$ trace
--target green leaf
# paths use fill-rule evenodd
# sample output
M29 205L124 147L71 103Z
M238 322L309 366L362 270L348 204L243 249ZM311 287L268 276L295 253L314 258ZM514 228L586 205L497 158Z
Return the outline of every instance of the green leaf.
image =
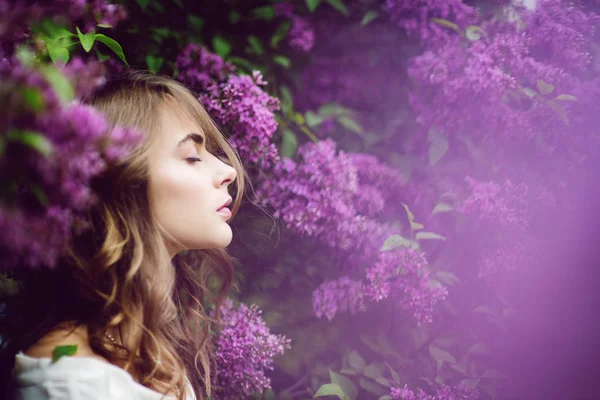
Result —
M145 11L150 2L150 0L136 0L136 2L143 11Z
M188 14L187 17L187 21L188 25L192 28L192 30L197 32L201 30L204 25L204 19L196 15L192 14Z
M241 17L241 14L237 11L231 11L229 14L229 21L231 24L235 24L240 21Z
M467 370L467 365L464 363L452 363L454 364L450 364L450 367L466 376L470 376L470 375Z
M488 345L484 343L476 343L469 347L467 353L476 354L480 354L484 355L490 353L490 349Z
M281 40L286 36L290 29L291 25L290 21L288 20L279 24L272 36L271 39L270 44L272 48L277 48Z
M44 76L51 86L53 90L61 102L65 104L73 100L74 96L74 91L72 86L68 79L57 69L51 66L47 66L41 70Z
M95 39L95 30L93 29L88 32L84 34L80 31L79 27L76 27L76 31L83 48L87 52L89 52L94 43Z
M453 206L445 203L437 203L434 208L432 212L432 216L433 215L440 213L443 213L452 211L454 209Z
M95 54L96 52L96 56L99 62L101 62L101 63L111 58L109 57L111 56L106 55L102 53L96 49Z
M338 11L345 16L348 16L348 11L342 0L326 0L327 4L328 3L334 8Z
M422 232L417 232L416 237L417 240L446 240L447 238L443 236L433 232L429 232L421 231Z
M295 154L297 147L297 139L295 134L291 130L286 128L287 129L283 129L282 136L282 141L281 156L291 158Z
M476 41L481 39L481 36L486 36L485 32L484 31L481 27L473 25L469 26L465 29L465 34L466 38L472 41Z
M32 112L40 112L43 108L44 104L42 95L39 89L31 87L26 87L21 90L22 97L25 103L29 108Z
M404 203L402 203L403 207L405 208L410 225L412 230L419 230L425 228L422 224L415 222L414 217L408 206Z
M552 109L556 112L566 126L569 126L569 120L565 109L563 105L562 104L552 100L546 102L546 104Z
M49 25L46 25L47 30L48 32L48 36L52 39L56 41L61 39L79 36L61 27L55 27L49 28Z
M440 134L434 129L430 129L428 133L428 138L430 142L429 153L428 152L429 162L430 166L435 166L448 151L449 145L447 138Z
M311 13L314 12L318 5L320 4L321 0L305 0L307 7Z
M389 388L392 386L390 380L384 377L378 377L374 379L376 380L375 381L381 385L385 386Z
M507 376L500 371L499 370L491 369L492 370L487 370L480 376L481 378L500 379L506 378Z
M274 8L273 6L263 6L253 9L252 12L253 16L259 19L261 19L269 21L273 19L275 15Z
M6 148L6 142L4 138L5 137L0 136L0 157L3 156Z
M154 73L157 73L160 69L164 61L164 57L157 57L150 55L146 55L145 60L148 70L149 70Z
M484 305L480 305L473 310L474 313L481 313L490 315L494 316L496 315L489 307Z
M48 47L48 53L53 63L58 64L60 63L65 64L67 63L70 57L70 55L68 49L64 48L56 48Z
M321 386L312 398L327 396L337 396L341 400L346 400L346 396L345 396L343 391L339 385L333 383L329 383Z
M47 196L41 187L37 185L31 185L29 188L30 192L31 191L42 206L46 206L48 204L48 200Z
M411 240L403 237L399 235L390 235L385 241L380 251L381 252L389 251L399 247L403 247L418 248L418 244Z
M53 349L52 356L52 363L56 362L61 358L65 356L71 356L75 354L77 350L77 345L65 345L61 346L57 346Z
M379 13L377 12L378 11L370 10L363 16L361 23L363 26L368 24L379 16Z
M474 388L473 389L477 387L480 381L480 379L463 379L461 382L461 383L470 388Z
M448 351L441 349L438 347L434 345L429 345L429 350L431 357L437 361L445 361L452 364L456 363L456 359Z
M443 26L450 28L458 33L462 33L458 25L448 20L439 18L430 18L431 21L440 25Z
M357 122L353 119L347 116L341 116L337 118L337 121L345 128L356 133L361 134L363 133L363 129L358 122Z
M253 35L250 35L247 39L254 53L258 55L262 55L264 51L262 44L259 38Z
M228 56L232 48L232 47L229 43L224 37L220 35L215 35L212 40L212 44L213 48L217 54L224 58Z
M245 69L249 72L258 69L255 65L248 60L244 58L240 57L233 56L229 57L229 61L233 64L237 66Z
M45 157L47 158L52 154L53 150L53 146L51 142L43 135L38 132L30 130L9 130L6 135L6 139L14 142L18 142L30 148L35 150Z
M355 376L359 373L355 370L350 368L342 368L340 371L341 374Z
M356 387L350 379L331 370L329 370L331 382L338 385L342 390L346 397L350 400L355 400L357 396L358 392Z
M448 285L452 285L458 283L460 283L460 279L454 274L450 272L446 271L437 271L436 275L444 284Z
M111 38L103 34L95 34L95 39L100 42L104 44L112 50L128 67L129 65L126 60L123 50L121 46L118 42Z
M280 97L280 103L281 109L284 113L288 113L292 111L293 107L293 101L291 92L287 86L281 86L280 89L281 96Z
M319 109L318 114L322 116L339 116L347 114L351 112L351 110L340 105L336 103L330 103L322 105Z
M325 120L322 116L315 114L311 111L309 111L304 115L307 126L311 128L317 127L319 125Z
M359 379L359 383L360 387L371 393L375 394L379 396L386 394L384 393L389 393L389 389L388 389L377 383L362 377Z
M542 95L546 95L552 93L554 89L554 85L547 83L544 81L538 78L537 85L538 90Z
M379 365L375 363L371 363L364 368L364 375L372 379L376 379L382 377L384 372L382 367Z
M362 372L365 367L366 364L364 359L354 350L353 350L349 353L348 357L348 361L350 366L354 369L359 372Z
M285 68L289 69L291 65L290 59L287 57L280 55L276 55L273 57L273 61L278 64L284 67Z
M394 381L398 382L400 381L400 377L398 373L386 362L386 366L387 365L389 369L391 374Z
M556 100L563 101L577 101L577 99L575 96L566 94L561 94L556 97Z

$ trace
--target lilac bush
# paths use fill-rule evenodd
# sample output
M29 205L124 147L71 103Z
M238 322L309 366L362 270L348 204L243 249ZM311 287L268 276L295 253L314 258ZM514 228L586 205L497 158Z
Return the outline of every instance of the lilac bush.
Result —
M221 309L221 313L223 325L218 334L216 356L218 367L216 379L216 398L226 400L233 400L246 398L255 392L261 392L266 388L270 388L270 379L264 374L268 371L273 370L273 359L276 355L284 353L285 349L290 348L290 340L284 336L272 334L261 317L261 312L256 305L247 306L242 304L235 308L231 299L226 299Z
M0 265L3 271L18 266L32 268L53 267L69 239L72 227L79 232L86 227L82 223L86 210L94 204L95 196L90 187L92 178L101 174L109 162L118 162L142 137L135 132L120 128L109 130L107 122L102 115L90 107L74 101L67 103L60 99L48 80L48 75L69 85L69 81L57 70L47 67L40 69L25 65L16 59L4 61L0 69L2 79L0 103L5 107L11 107L11 112L2 116L3 140L7 141L5 156L0 160L4 172L2 178L3 184L10 185L19 182L12 193L4 200L9 207L0 209L2 232L0 243L2 258ZM85 80L81 85L74 81L73 91L86 92L91 89L74 90L90 83L87 79L90 74L82 74L77 77ZM74 70L66 72L67 76L75 76L72 71L83 68L80 62L76 62ZM27 149L26 143L36 142L34 149ZM88 73L94 71L94 66L85 69Z

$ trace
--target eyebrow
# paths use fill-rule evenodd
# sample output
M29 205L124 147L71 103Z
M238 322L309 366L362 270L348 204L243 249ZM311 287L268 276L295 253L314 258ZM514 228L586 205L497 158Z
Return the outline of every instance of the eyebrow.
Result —
M203 136L201 134L195 133L188 133L183 139L179 141L178 146L189 140L191 140L198 144L203 144L205 140Z

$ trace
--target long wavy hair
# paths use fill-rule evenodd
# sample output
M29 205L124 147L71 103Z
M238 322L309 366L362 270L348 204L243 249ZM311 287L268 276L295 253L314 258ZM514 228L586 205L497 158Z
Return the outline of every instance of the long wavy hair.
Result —
M28 271L20 276L21 287L18 295L7 300L7 317L2 329L2 376L6 377L14 362L14 355L20 350L25 350L48 332L67 321L86 326L90 345L93 351L113 363L121 365L140 383L148 387L185 398L188 377L198 399L211 395L211 380L215 372L214 349L210 339L220 321L219 312L220 306L232 284L234 273L233 261L224 249L190 250L171 259L167 250L165 232L153 217L149 206L147 154L150 143L159 133L159 109L167 103L177 106L196 122L205 135L207 149L237 170L237 179L232 185L236 192L232 211L234 215L239 209L247 176L239 157L191 91L172 79L138 71L129 73L110 81L84 101L102 112L112 125L138 129L144 133L144 139L127 157L110 166L92 185L100 200L89 212L90 230L72 239L67 253L57 269L52 271ZM119 331L123 349L106 341L105 330ZM207 303L216 306L212 314L206 310Z

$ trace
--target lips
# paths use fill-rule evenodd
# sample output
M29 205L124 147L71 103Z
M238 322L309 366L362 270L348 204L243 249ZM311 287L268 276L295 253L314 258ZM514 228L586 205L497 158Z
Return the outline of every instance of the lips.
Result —
M220 207L216 210L219 211L223 211L223 209L229 206L232 202L232 198L230 196L227 201Z

